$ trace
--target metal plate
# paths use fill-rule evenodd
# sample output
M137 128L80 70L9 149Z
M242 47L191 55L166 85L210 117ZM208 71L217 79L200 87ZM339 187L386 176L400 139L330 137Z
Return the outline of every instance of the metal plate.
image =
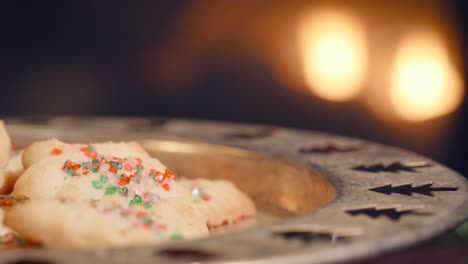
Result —
M173 119L59 118L6 119L8 130L16 144L26 144L36 140L54 137L67 141L140 140L149 151L180 172L189 174L191 170L198 176L229 178L255 199L260 211L259 225L244 230L214 236L207 239L144 247L116 249L98 252L90 251L61 251L34 249L4 251L0 256L0 260L5 263L73 263L95 262L106 263L184 263L189 262L220 263L321 263L358 259L409 246L435 236L455 226L468 216L468 181L459 174L427 158L399 149L365 141L327 134L283 128Z

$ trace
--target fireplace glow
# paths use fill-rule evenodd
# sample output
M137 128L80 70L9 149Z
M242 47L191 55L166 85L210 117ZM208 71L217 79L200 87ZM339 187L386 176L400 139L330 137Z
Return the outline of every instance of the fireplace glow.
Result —
M305 82L312 92L323 99L334 101L346 101L358 95L362 88L366 70L366 37L362 25L352 15L333 9L320 9L307 15L301 22L299 29L299 41L301 56L303 59L303 71Z
M463 98L463 92L462 81L459 74L451 63L449 59L447 48L442 41L432 34L425 32L413 32L402 39L396 53L396 55L391 74L390 98L393 109L398 116L403 119L409 121L422 121L447 114L455 110L459 105Z

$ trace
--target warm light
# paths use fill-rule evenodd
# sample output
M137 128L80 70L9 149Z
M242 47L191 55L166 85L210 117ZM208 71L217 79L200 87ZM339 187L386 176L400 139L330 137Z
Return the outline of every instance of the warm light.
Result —
M314 93L321 98L333 101L343 101L348 100L356 96L361 90L365 73L366 63L366 37L360 23L353 17L348 14L332 9L322 9L307 15L299 26L299 41L301 53L303 60L303 68L305 80L307 84Z
M446 114L455 110L461 102L463 97L463 90L461 78L449 61L446 47L443 42L434 35L424 32L414 32L403 39L398 48L392 72L390 97L392 106L397 115L406 120L411 121L422 121Z

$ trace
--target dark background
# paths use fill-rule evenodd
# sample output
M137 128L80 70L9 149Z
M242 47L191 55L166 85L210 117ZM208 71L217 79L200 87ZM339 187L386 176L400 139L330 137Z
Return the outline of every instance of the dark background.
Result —
M270 124L329 132L367 139L401 147L420 153L447 165L464 175L468 175L466 134L468 109L466 99L455 113L422 123L387 122L378 118L358 102L330 103L297 91L284 82L278 80L268 64L257 53L274 46L260 36L239 34L227 38L222 31L239 32L267 10L288 10L298 8L308 1L223 1L211 1L214 10L207 11L205 23L211 30L197 32L188 43L176 38L188 6L195 5L195 1L65 1L61 2L31 1L9 1L0 3L0 115L7 116L56 115L163 116ZM371 260L367 263L412 263L416 259L425 263L462 263L466 258L466 238L452 234L437 242L399 254ZM440 8L446 9L461 50L460 62L464 66L464 78L468 81L467 62L468 38L467 1L437 1ZM431 1L345 1L354 3L355 10L367 5L383 14L389 14L389 25L402 9L415 14ZM281 22L290 20L287 16L271 19L279 25L272 28L282 31ZM201 47L198 53L185 52L196 46ZM443 243L449 245L447 250L439 250ZM398 2L398 8L393 8L393 4ZM206 39L208 44L198 40Z
M362 105L354 102L337 104L323 101L296 91L277 79L264 61L254 59L246 60L230 57L230 52L245 57L252 56L235 45L239 39L229 39L198 54L181 54L181 58L193 56L189 62L177 62L177 56L165 59L165 50L171 50L171 44L184 47L184 43L169 42L177 32L177 24L192 1L140 1L133 3L126 1L79 1L74 2L18 1L0 4L0 114L6 116L33 115L101 115L124 116L164 116L271 124L324 131L367 139L398 146L426 155L451 167L463 174L468 175L466 160L467 155L465 134L468 109L466 99L455 114L422 123L388 123L377 118ZM442 1L441 6L447 9L455 25L453 29L460 38L463 56L461 62L466 65L467 36L466 1ZM286 4L276 1L250 1L252 17L266 6L293 7L305 1L290 1ZM220 13L213 21L245 19L229 13ZM417 10L425 5L426 1L406 1L408 10ZM373 8L391 9L392 1L378 1ZM246 5L247 1L239 1L240 5ZM419 135L432 134L436 135L425 137Z

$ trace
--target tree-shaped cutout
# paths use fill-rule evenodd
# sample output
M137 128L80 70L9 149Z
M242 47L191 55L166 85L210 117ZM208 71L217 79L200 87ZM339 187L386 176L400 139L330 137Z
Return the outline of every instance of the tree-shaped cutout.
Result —
M343 153L347 153L356 151L360 150L364 146L360 145L357 145L341 146L331 143L328 144L323 146L316 146L304 147L299 149L299 152L305 154L324 154Z
M392 184L389 184L369 189L371 191L380 193L388 195L395 193L411 196L415 193L427 196L434 196L433 192L448 191L457 191L459 187L432 187L434 183L428 183L418 186L413 186L413 184L405 184L396 186L392 186Z
M345 211L349 214L353 216L364 215L373 218L385 217L393 221L397 221L402 217L406 215L426 215L429 213L416 212L417 209L402 209L397 207L385 208L380 209L375 207L368 207L366 208L354 209Z
M273 135L277 129L273 128L263 128L256 131L250 132L242 132L228 133L224 134L224 137L230 139L256 139L269 137Z
M411 172L420 172L416 169L431 167L432 165L426 162L411 163L405 164L398 162L394 162L388 165L385 165L381 163L370 165L362 165L356 166L352 168L353 170L367 172L372 173L387 172L394 173L398 173L402 171Z

